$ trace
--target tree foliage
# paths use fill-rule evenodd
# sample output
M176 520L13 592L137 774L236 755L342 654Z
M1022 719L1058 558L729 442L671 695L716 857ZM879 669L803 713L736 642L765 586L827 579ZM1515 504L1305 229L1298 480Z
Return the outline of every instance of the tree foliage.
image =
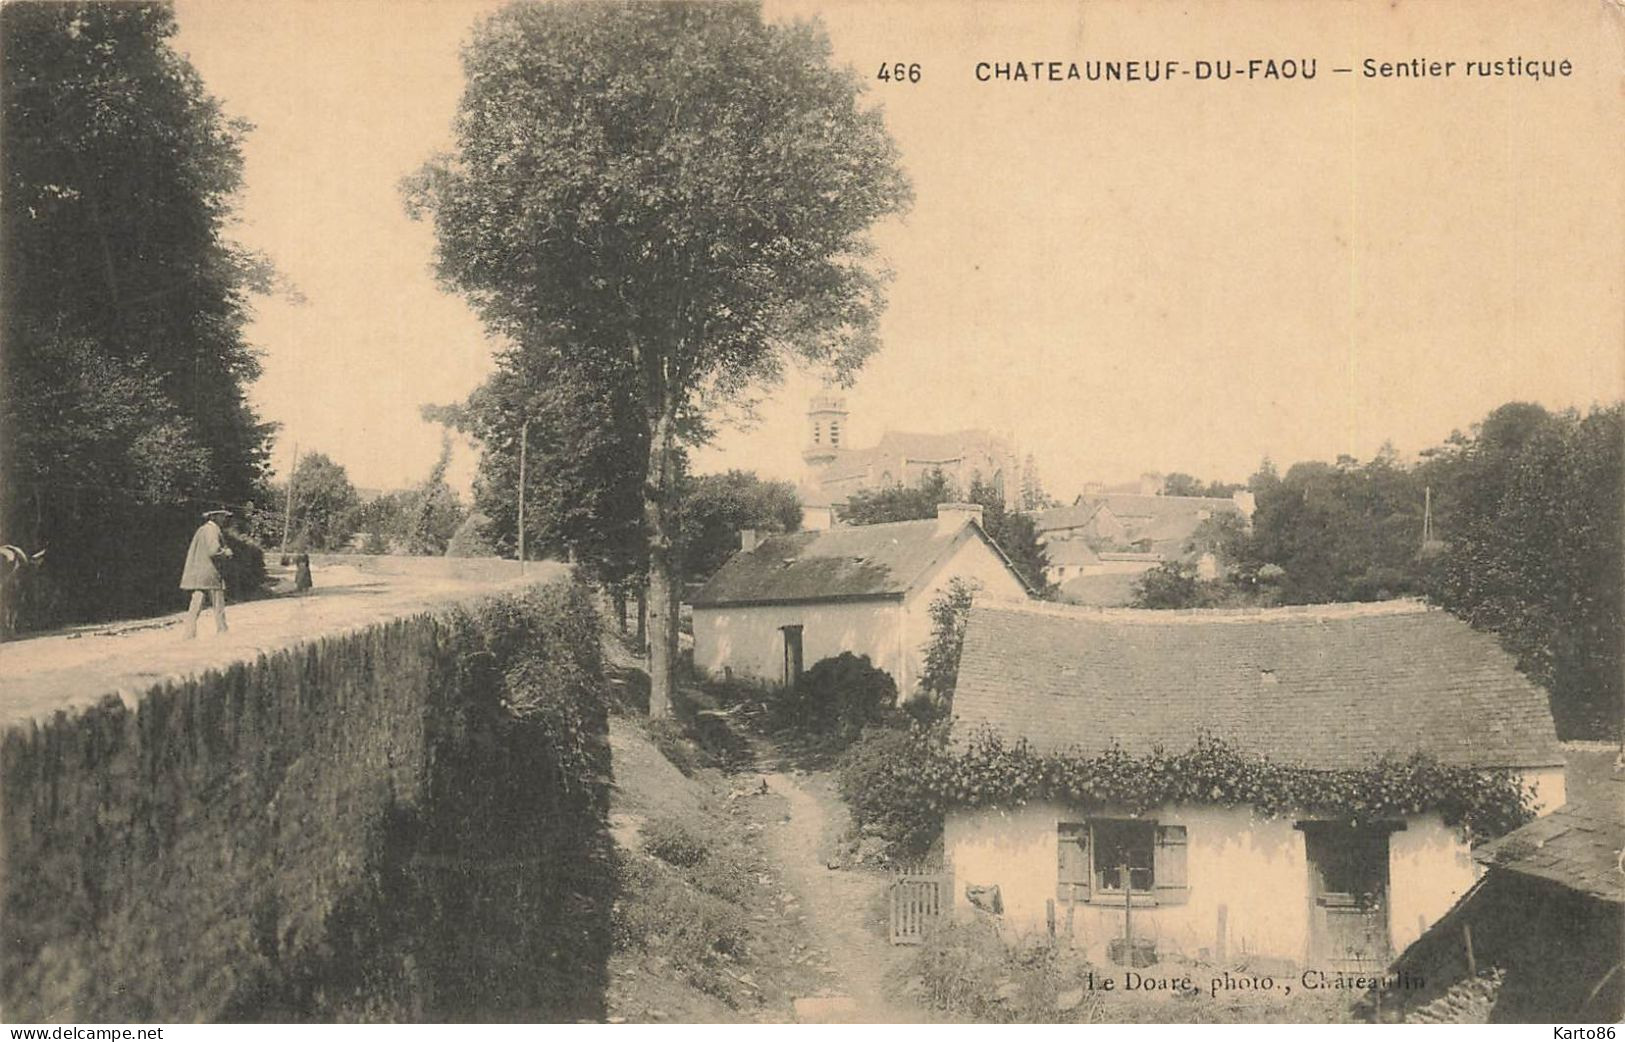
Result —
M5 240L0 312L6 357L0 393L0 474L4 481L0 536L10 542L51 545L52 616L59 620L163 609L178 599L174 580L198 512L208 505L248 502L261 482L270 427L257 421L244 395L259 366L244 336L249 294L271 289L270 266L224 237L241 175L241 142L248 125L228 119L189 63L171 47L175 22L169 5L153 3L4 4L0 17L5 43L0 236ZM99 548L107 533L128 533L140 520L143 546L104 554Z
M830 65L828 42L818 25L765 23L756 4L573 3L510 5L481 24L465 54L467 84L456 120L456 152L433 160L406 186L412 211L434 216L440 277L469 297L490 330L526 350L551 347L593 388L622 385L632 394L630 440L647 444L648 458L632 472L642 495L650 566L651 712L665 713L673 685L676 479L684 432L697 437L712 407L739 404L798 357L845 379L875 350L884 274L873 261L868 229L905 206L909 193L878 111L861 107L856 76Z
M474 490L476 510L487 518L485 539L507 556L517 554L518 494L521 441L525 446L527 554L570 555L588 567L599 580L615 587L639 583L648 561L641 475L648 458L647 434L641 420L634 382L628 374L581 364L581 359L551 343L500 351L494 374L463 403L430 416L478 439L482 449Z
M1279 480L1265 482L1255 490L1256 503L1251 540L1246 541L1237 564L1247 575L1272 562L1285 571L1278 590L1282 601L1289 604L1378 600L1421 592L1421 574L1417 564L1422 534L1424 491L1416 470L1401 466L1389 448L1364 465L1346 455L1333 464L1315 462L1294 464Z
M1352 459L1294 464L1281 476L1267 460L1250 484L1258 505L1249 529L1220 515L1198 529L1188 550L1215 552L1227 569L1218 582L1203 582L1186 566L1170 563L1143 576L1137 603L1142 607L1173 608L1364 601L1423 594L1473 625L1495 633L1528 675L1549 689L1560 736L1612 737L1618 734L1625 691L1625 560L1625 405L1553 414L1537 404L1513 402L1497 408L1469 434L1458 433L1408 466L1387 448L1365 464ZM1432 538L1424 542L1424 515L1431 509Z
M1034 590L1043 592L1047 589L1045 577L1049 564L1048 557L1039 541L1035 522L1030 515L1006 508L1003 495L995 488L978 480L963 492L938 469L923 476L917 485L860 490L850 497L840 513L843 523L859 525L932 518L941 503L968 502L983 506L983 530L1010 559L1016 570Z
M407 553L434 556L444 555L453 536L461 525L466 513L461 500L445 479L451 456L451 441L448 433L443 439L440 453L428 476L407 495L406 500L405 548Z
M739 547L739 533L743 528L767 532L792 532L800 528L803 511L794 486L790 482L763 480L751 472L732 470L725 473L682 477L679 483L679 556L686 579L701 582L713 574Z
M359 497L344 468L319 451L301 457L292 477L293 491L291 517L290 549L328 551L346 548L356 530Z
M1221 482L1216 480L1205 483L1193 476L1182 472L1175 472L1165 476L1163 486L1159 494L1169 496L1219 498L1228 498L1235 492L1246 488L1246 484Z
M362 551L369 553L399 553L430 556L447 555L454 537L463 529L468 513L460 498L445 480L452 453L449 433L442 441L441 451L425 480L410 489L384 493L358 505L352 512L348 526L353 532L365 535ZM464 555L477 555L481 544L477 533L464 533Z
M860 490L852 494L840 511L840 520L846 524L863 525L923 519L935 516L937 504L960 501L960 494L957 488L938 468L922 476L917 485L896 485Z
M1625 559L1625 406L1618 404L1583 415L1573 412L1551 414L1537 406L1514 402L1490 413L1473 438L1456 438L1423 469L1438 480L1443 549L1428 562L1429 595L1474 626L1496 633L1527 673L1552 691L1560 736L1612 737L1618 734L1625 691Z
M911 712L926 721L951 717L952 703L969 615L979 586L975 580L954 576L928 607L933 629L927 645L917 695L904 704Z

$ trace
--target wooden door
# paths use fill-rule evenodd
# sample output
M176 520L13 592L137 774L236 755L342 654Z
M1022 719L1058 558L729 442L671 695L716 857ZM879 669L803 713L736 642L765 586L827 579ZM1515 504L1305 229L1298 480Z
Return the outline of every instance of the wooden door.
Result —
M1390 829L1380 826L1351 826L1345 823L1307 823L1303 824L1309 868L1311 951L1313 959L1331 969L1385 967L1391 956L1388 923L1389 851Z
M789 625L781 628L784 642L784 657L783 682L786 687L793 687L804 671L803 648L803 627L799 625Z

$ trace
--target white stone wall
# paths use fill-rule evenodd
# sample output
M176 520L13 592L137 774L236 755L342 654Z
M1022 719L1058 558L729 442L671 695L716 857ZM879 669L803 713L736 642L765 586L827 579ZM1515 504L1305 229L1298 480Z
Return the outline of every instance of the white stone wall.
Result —
M776 685L782 681L784 655L783 626L802 625L804 668L845 651L867 656L897 680L901 694L907 669L901 627L903 606L900 600L869 601L720 608L696 607L693 612L695 667L720 678L728 667L738 677Z
M1252 953L1306 962L1310 945L1310 878L1304 836L1292 817L1268 818L1248 809L1181 805L1163 808L1141 817L1186 828L1188 893L1186 903L1133 909L1135 935L1155 938L1161 951L1211 958L1216 944L1219 906L1226 906L1228 955ZM1013 810L950 813L945 830L945 853L953 873L955 910L970 915L964 886L999 884L1007 922L1018 931L1045 929L1046 902L1057 898L1057 825L1063 821L1084 821L1088 816L1050 803ZM1396 952L1417 938L1424 924L1437 920L1472 883L1476 872L1463 836L1434 815L1415 816L1390 837L1390 939ZM1074 940L1095 959L1104 960L1106 942L1123 934L1123 907L1079 904L1074 911ZM1064 929L1066 905L1056 902L1057 929ZM1129 816L1096 811L1095 817Z
M1528 769L1521 772L1521 779L1524 785L1530 789L1534 798L1534 808L1537 816L1542 816L1562 806L1566 801L1566 767L1550 767L1548 768Z
M719 677L729 667L735 675L769 683L781 682L783 667L783 641L780 626L803 625L804 667L845 651L869 656L876 665L890 673L898 685L900 702L912 695L924 663L924 649L931 636L930 604L953 577L962 576L982 584L979 596L994 600L1025 600L1028 592L995 552L980 538L967 540L937 572L933 580L906 600L817 603L754 607L694 608L695 667Z
M1395 952L1402 951L1444 914L1477 879L1479 871L1459 830L1445 827L1435 814L1422 819L1412 819L1405 830L1390 835L1390 871L1389 914L1390 938Z

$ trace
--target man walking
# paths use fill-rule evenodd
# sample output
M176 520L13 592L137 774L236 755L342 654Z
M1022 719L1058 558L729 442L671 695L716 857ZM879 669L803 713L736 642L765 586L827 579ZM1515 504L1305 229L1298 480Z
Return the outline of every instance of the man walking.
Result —
M191 592L191 599L184 634L185 639L196 638L198 619L207 593L212 604L217 633L224 633L228 629L225 617L225 584L216 564L217 559L232 557L232 551L225 544L220 524L232 516L227 510L211 510L204 513L204 522L196 531L189 548L180 584L181 589Z

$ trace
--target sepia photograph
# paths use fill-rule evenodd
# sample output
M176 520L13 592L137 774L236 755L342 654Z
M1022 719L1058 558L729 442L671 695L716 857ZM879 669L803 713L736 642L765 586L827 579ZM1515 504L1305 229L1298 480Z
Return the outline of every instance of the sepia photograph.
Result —
M88 0L4 0L0 22L0 1015L14 1039L182 1039L291 1023L352 1036L362 1025L827 1025L1296 1025L1542 1025L1559 1039L1613 1040L1625 1007L1625 7L1615 0Z

